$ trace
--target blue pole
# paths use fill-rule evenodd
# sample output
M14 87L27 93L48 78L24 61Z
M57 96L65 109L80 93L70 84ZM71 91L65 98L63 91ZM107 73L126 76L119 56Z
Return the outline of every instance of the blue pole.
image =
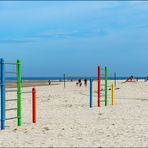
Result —
M4 72L5 74L4 67L4 59L1 59L1 129L5 129L5 79Z
M92 108L92 78L90 78L90 108Z

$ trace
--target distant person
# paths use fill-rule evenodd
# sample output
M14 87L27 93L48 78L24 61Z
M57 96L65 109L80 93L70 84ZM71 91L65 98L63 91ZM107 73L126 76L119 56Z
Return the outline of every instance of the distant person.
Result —
M82 85L81 79L78 80L79 84L79 87L83 86Z
M81 83L81 79L79 79L78 82Z
M132 82L133 78L132 74L125 82Z
M84 79L84 85L87 86L87 79Z
M80 84L81 80L79 80L76 82L76 86L78 86Z
M148 75L145 79L145 82L148 81Z
M51 85L51 81L49 79L48 84Z

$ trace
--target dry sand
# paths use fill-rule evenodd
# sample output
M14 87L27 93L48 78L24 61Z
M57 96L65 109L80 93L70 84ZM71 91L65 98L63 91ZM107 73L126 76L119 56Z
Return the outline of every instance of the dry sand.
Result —
M5 130L0 131L0 146L3 147L9 146L10 147L39 147L43 146L54 147L60 146L65 147L65 146L76 147L83 146L91 147L95 146L100 147L108 147L106 146L115 147L115 146L122 147L148 147L148 82L141 81L137 83L122 83L119 80L117 85L120 89L115 90L115 106L111 106L111 91L109 91L109 104L106 108L104 105L104 96L102 96L101 108L97 108L97 82L93 82L93 108L89 109L89 83L87 87L82 86L81 89L75 85L75 82L66 82L66 88L64 88L62 83L59 83L59 85L53 85L37 86L37 123L32 125L32 101L31 94L23 94L23 123L22 127L17 127L17 121L15 120L6 121L7 126ZM16 107L16 102L6 102L6 108ZM11 99L16 98L16 93L8 93L5 97ZM5 115L8 117L15 116L17 111L10 111ZM27 91L31 91L32 87L23 87L23 92Z

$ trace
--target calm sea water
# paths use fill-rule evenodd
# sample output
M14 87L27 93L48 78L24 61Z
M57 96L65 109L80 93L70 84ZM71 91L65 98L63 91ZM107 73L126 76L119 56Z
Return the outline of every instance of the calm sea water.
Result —
M64 79L64 77L22 77L22 80L27 80L25 81L30 80L40 80L38 81L45 80L51 80L52 81L53 80L58 81L56 80L61 81L63 81ZM85 77L81 76L83 77L65 77L65 80L74 80L82 79L82 80L86 78L88 80L91 78L89 77ZM125 80L129 77L116 77L116 80ZM16 80L16 78L12 77L7 77L6 80ZM113 77L108 77L109 80L115 80L115 78ZM94 80L97 80L97 77L90 77ZM145 79L145 77L137 77L140 79ZM100 78L103 79L104 79L104 77Z

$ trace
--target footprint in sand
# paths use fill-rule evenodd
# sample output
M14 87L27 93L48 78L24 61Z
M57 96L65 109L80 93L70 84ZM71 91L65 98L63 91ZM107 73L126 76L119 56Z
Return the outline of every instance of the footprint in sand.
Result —
M68 107L72 107L72 105L70 104L68 105L66 106Z
M50 130L49 127L44 127L43 129L46 131Z
M17 131L17 128L16 128L14 129L13 130L13 131Z

